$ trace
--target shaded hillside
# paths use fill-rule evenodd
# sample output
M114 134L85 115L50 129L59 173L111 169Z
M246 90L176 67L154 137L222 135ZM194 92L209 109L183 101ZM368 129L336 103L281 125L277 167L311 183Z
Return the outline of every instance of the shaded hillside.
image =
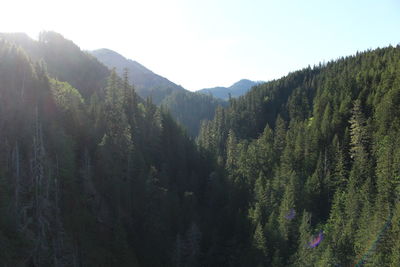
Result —
M262 82L256 82L245 79L242 79L231 86L229 87L218 87L202 89L195 92L199 93L213 96L213 97L225 100L229 100L229 95L234 98L238 97L245 94L246 93L254 86L261 83Z
M165 109L169 111L176 121L186 128L188 132L192 137L196 137L198 135L201 123L201 121L206 120L210 120L214 117L215 111L218 106L227 106L228 103L219 99L214 98L211 96L200 94L195 93L187 91L177 91L167 96L161 103L161 106Z
M161 111L149 101L139 102L136 94L127 79L120 79L115 72L111 72L102 95L95 94L87 102L76 89L69 84L49 77L50 65L37 64L28 57L27 52L15 45L0 38L0 258L1 264L5 266L108 266L184 266L211 265L225 259L214 260L214 255L224 255L212 240L218 238L218 244L224 244L227 234L222 231L230 217L226 209L227 195L224 191L228 186L212 160L205 152L201 152L169 115Z
M114 51L107 49L101 49L89 52L96 57L101 62L111 69L116 68L117 73L122 76L125 67L129 73L129 81L134 85L137 92L144 99L151 96L154 103L158 104L167 96L176 91L184 91L185 89L163 77L154 73L142 65L135 61L126 58Z
M101 267L126 266L274 266L369 266L398 267L400 260L400 46L376 49L297 71L279 79L255 86L246 95L231 99L226 107L215 107L219 102L207 96L177 91L165 98L170 110L183 121L191 118L210 117L215 108L214 119L203 121L196 144L164 109L153 104L150 99L141 100L125 75L121 78L58 34L51 33L36 43L23 35L8 35L0 41L0 263L5 266L97 266ZM65 56L77 57L78 64ZM88 74L86 79L74 69Z

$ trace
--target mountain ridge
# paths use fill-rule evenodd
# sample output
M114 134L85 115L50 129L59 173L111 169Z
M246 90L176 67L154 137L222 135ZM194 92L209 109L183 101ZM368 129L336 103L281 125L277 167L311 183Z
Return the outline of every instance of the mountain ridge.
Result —
M122 77L124 74L124 69L128 68L128 78L130 83L134 85L136 92L144 99L150 97L154 104L159 105L168 110L176 121L186 128L188 134L195 138L198 134L200 124L202 120L209 120L213 118L217 106L226 106L226 101L216 98L212 96L189 91L161 76L155 73L136 61L125 57L117 52L107 48L103 48L89 52L101 62L109 68L116 68L116 72Z
M176 91L187 91L181 86L176 84L164 77L155 73L136 61L126 58L117 52L107 48L102 48L88 52L109 68L116 68L117 73L122 76L125 68L128 70L130 83L134 85L135 89L142 98L152 97L152 101L156 104L158 104L168 95Z
M202 121L199 135L196 141L189 137L164 108L142 100L129 83L68 40L55 33L49 33L27 47L33 51L28 51L0 37L0 245L0 262L5 266L298 266L355 266L399 266L400 226L400 46L373 50L295 71L279 79L255 86L245 96L230 99L225 108L209 106L211 96L179 90L168 96L169 108L175 107L183 122L187 119L196 124L194 115L214 118ZM29 53L43 57L40 61L30 59ZM87 94L84 100L80 92Z
M107 78L110 74L109 70L105 65L100 62L93 56L83 51L73 42L65 38L60 34L55 32L50 31L48 32L41 32L38 40L34 40L25 33L0 33L0 38L6 40L14 45L19 46L28 55L31 60L37 64L41 64L45 63L46 69L53 78L57 78L60 81L67 82L79 90L79 91L85 99L89 99L94 92L100 92L105 87Z
M216 86L218 87L206 88L195 91L198 93L205 94L209 95L210 94L215 97L220 99L227 100L229 99L229 96L234 97L238 97L243 95L249 91L252 87L264 82L260 81L253 81L246 79L241 79L232 85L228 87Z

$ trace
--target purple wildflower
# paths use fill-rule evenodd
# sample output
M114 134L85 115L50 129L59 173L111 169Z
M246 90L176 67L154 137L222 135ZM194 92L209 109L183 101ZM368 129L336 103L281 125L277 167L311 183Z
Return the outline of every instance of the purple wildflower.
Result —
M293 208L283 217L288 220L293 220L291 219L295 218L296 214L296 212Z
M314 248L318 246L323 239L324 236L323 235L322 231L308 243L308 245L310 248Z

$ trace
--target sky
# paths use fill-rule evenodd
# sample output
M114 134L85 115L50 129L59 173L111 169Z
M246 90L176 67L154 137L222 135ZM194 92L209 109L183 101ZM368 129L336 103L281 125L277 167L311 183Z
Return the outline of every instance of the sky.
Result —
M400 0L222 0L98 0L94 1L74 0L61 1L57 0L3 0L1 4L0 32L24 32L36 39L40 31L47 30L56 31L85 50L108 48L140 63L156 73L191 91L216 86L229 86L242 78L266 81L282 77L292 71L366 50L400 44Z

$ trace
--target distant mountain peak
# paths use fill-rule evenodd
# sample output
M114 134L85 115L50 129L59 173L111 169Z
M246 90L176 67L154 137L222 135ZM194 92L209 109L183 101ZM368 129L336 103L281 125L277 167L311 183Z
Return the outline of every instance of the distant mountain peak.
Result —
M263 82L259 81L253 81L246 79L241 79L229 87L224 87L218 86L220 87L207 88L199 90L196 92L203 94L211 95L217 98L224 99L222 100L227 100L229 99L229 95L231 95L231 97L238 97L245 94L248 91L254 86L259 84Z

